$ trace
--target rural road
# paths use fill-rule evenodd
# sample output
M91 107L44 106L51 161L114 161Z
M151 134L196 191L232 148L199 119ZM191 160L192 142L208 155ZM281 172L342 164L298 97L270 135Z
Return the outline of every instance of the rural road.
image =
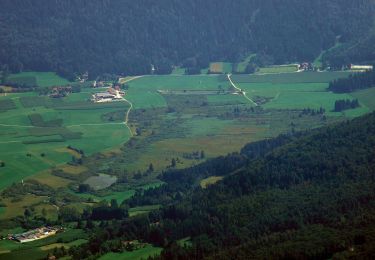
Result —
M131 129L128 124L129 119L129 115L133 107L133 104L129 101L123 97L123 100L129 104L130 106L126 114L125 119L123 123L124 124L126 125L130 132L131 136L133 136L133 133Z
M130 79L123 78L119 78L119 83L122 84L138 79L144 77L142 74L141 76L137 76L129 78Z
M236 89L248 100L253 104L256 106L258 106L258 104L252 100L252 99L247 96L246 92L241 89L235 85L231 78L231 74L227 74L228 79L232 86Z

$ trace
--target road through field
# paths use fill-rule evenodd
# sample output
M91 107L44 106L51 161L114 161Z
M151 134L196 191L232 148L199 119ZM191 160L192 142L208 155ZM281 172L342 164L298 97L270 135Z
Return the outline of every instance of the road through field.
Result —
M123 78L119 78L119 82L120 84L124 84L131 81L144 77L145 76L134 76L136 77L127 78L129 79Z
M256 106L258 106L258 104L252 100L252 99L247 96L246 92L242 90L234 84L234 83L231 78L231 74L227 74L228 79L232 86L236 89L248 100L253 104Z
M123 97L123 100L129 104L130 106L127 112L125 117L124 124L126 125L130 132L131 136L133 136L133 133L131 129L128 124L129 119L129 115L133 107L133 106L132 102L129 101Z

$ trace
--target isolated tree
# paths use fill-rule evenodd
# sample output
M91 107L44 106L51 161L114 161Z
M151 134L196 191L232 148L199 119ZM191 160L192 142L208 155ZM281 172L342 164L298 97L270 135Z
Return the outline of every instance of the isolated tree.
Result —
M141 179L142 177L142 175L140 171L139 171L135 174L134 174L133 178L137 180Z
M83 226L82 220L80 218L77 222L76 228L79 229L81 229Z
M111 199L110 206L111 204L111 208L118 208L118 203L116 199Z
M92 189L90 187L88 184L80 184L78 188L79 193L83 193L88 192Z
M205 154L203 150L200 152L200 159L204 159L205 158Z
M24 212L24 216L27 218L29 218L32 214L29 208L26 208Z
M148 170L149 172L153 172L154 171L154 167L152 163L150 163Z
M176 159L174 158L172 158L171 163L171 167L176 167Z
M94 227L94 223L93 222L91 219L88 219L86 223L86 228L88 229L92 229Z
M45 217L47 216L47 211L44 207L42 210L42 216Z

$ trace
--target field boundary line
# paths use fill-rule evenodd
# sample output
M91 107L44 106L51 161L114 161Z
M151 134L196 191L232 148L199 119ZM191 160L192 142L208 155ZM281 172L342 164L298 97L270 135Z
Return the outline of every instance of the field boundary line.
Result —
M97 126L112 125L120 125L124 123L121 122L117 122L119 123L92 123L84 124L68 125L64 127L73 127L88 126Z
M4 124L0 124L0 126L9 127L13 127L28 128L34 128L35 126L20 125L16 125Z
M0 144L4 144L15 143L22 143L22 141L3 141L5 142L0 142Z
M236 89L248 100L253 104L256 106L258 106L258 104L252 100L252 99L247 96L246 92L241 89L235 85L231 78L231 74L227 74L227 77L232 86Z

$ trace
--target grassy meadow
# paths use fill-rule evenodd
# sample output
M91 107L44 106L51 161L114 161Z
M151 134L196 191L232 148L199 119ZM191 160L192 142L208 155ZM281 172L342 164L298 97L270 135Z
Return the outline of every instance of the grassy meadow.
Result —
M298 71L298 65L296 64L292 64L288 65L285 65L273 66L261 68L260 67L258 72L257 70L257 73L262 74L282 73L292 73Z
M130 136L129 130L122 124L123 120L111 121L106 120L105 115L121 110L126 111L129 106L124 102L118 102L114 104L94 104L86 100L90 97L90 93L82 93L74 94L61 100L55 100L30 93L22 94L18 93L0 97L0 102L13 102L14 107L4 112L0 112L0 159L5 162L5 167L0 168L0 190L15 182L22 180L36 173L70 161L72 154L65 148L69 145L82 150L88 155L118 146L127 141ZM71 98L77 94L77 98ZM126 113L123 112L123 119Z
M111 260L115 259L122 260L137 260L148 259L148 257L156 256L160 254L162 250L162 248L154 247L150 245L146 245L145 247L129 252L117 253L109 253L99 258L101 260Z
M69 81L57 75L56 73L52 72L21 72L23 73L11 74L8 78L8 82L33 86L45 87L66 85L70 83Z

